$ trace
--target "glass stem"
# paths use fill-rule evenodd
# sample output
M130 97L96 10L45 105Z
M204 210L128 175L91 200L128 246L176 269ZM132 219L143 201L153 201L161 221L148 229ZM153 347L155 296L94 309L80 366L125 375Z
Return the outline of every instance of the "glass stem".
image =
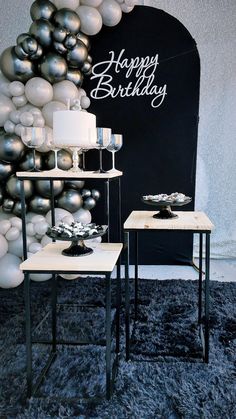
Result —
M112 151L112 170L115 170L115 153L116 152Z
M36 162L36 151L34 147L33 152L33 170L36 171L37 171Z
M102 149L99 149L99 153L100 167L100 171L103 171L102 156Z
M82 168L84 172L85 170L85 151L83 151L82 154Z
M58 161L57 156L58 150L56 149L54 150L55 156L55 169L58 169Z

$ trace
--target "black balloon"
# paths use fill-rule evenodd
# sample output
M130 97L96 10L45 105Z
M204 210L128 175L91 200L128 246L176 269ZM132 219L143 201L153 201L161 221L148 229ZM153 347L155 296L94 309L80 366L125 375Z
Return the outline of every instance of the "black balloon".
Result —
M39 214L46 214L51 208L51 206L50 199L41 197L42 196L34 196L29 202L29 209L33 212L35 212Z
M4 162L0 161L0 181L7 179L13 172L14 170L13 165L12 165L9 163Z
M6 190L9 195L14 199L20 199L21 191L21 181L14 175L12 175L7 181L6 186ZM33 192L33 184L31 180L24 180L24 185L25 197L28 198L32 196Z
M81 194L82 198L85 199L91 196L91 191L87 189L82 189Z
M25 148L24 144L22 142L20 137L19 137L15 134L5 134L7 133L0 135L0 159L6 162L14 162L20 159L23 155Z
M98 190L94 189L92 189L91 194L93 198L97 201L99 199L100 199L101 194L100 193Z
M50 20L53 16L54 14L57 10L56 6L50 1L48 0L36 0L31 6L30 10L30 14L33 21L36 20L43 18L43 19Z
M96 205L96 202L94 198L90 197L86 198L84 201L83 208L89 210L93 209Z
M66 186L66 187L74 189L82 189L84 187L85 181L81 180L70 180L65 182Z
M34 77L36 70L35 64L31 62L31 61L27 59L21 60L17 55L15 51L15 47L10 47L5 49L1 55L0 62L0 66L1 70L5 77L11 81L15 81L27 82L30 78Z
M63 170L67 170L71 168L72 166L72 159L71 154L67 151L63 149L62 149L58 151L57 157L58 163L58 167ZM46 169L53 169L55 166L55 155L53 151L52 151L48 153L47 154L44 159Z
M66 79L74 83L76 86L80 87L82 85L83 81L83 75L80 70L73 68L68 68L66 76Z
M68 52L67 56L67 60L69 64L69 66L79 68L81 68L86 60L88 55L88 51L86 46L82 42L78 40L76 46Z
M34 36L39 43L44 47L50 48L52 41L52 35L54 28L54 26L47 20L43 19L39 19L34 21L31 25L29 30L30 34Z
M39 68L43 77L51 83L55 83L64 80L67 73L67 63L65 59L60 55L52 52L49 52L48 54L44 56L40 64Z
M81 196L80 193L73 189L70 189L63 191L61 195L58 197L57 204L59 207L64 209L68 211L73 213L74 212L81 208L83 204L83 201Z
M4 212L8 213L12 212L15 202L14 201L12 198L5 198L2 205L2 208Z
M54 16L54 23L58 26L65 28L71 33L76 34L79 32L80 26L80 21L79 17L76 12L75 12L68 8L63 8L59 10L58 10Z
M49 180L36 180L35 182L35 186L36 190L40 196L47 198L50 198L51 195L50 182ZM59 195L62 191L64 186L64 182L60 180L54 180L53 183L54 196L55 196Z
M22 213L22 208L21 201L16 201L14 204L12 211L14 215L21 217ZM26 212L27 212L28 206L26 202L25 205Z
M32 150L28 150L24 155L19 164L19 168L23 171L27 171L32 169L35 166L38 170L42 170L43 166L43 158L42 154L36 151L35 150L35 160L34 158L34 151Z
M84 43L88 50L89 50L91 45L90 40L88 36L81 32L79 32L76 37L78 38L76 39L78 39Z

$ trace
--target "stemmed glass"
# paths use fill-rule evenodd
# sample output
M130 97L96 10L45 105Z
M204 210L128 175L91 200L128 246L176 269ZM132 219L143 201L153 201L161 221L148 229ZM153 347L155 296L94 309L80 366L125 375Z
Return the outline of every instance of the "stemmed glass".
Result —
M51 131L47 131L46 136L45 142L46 144L50 150L54 151L54 160L55 158L54 168L50 170L50 172L55 171L55 172L62 171L64 171L58 167L58 157L57 155L60 148L57 147L54 141L53 134L53 132Z
M36 162L35 149L41 146L45 141L46 137L46 133L45 128L39 127L27 127L23 126L21 129L21 138L23 143L28 147L33 149L33 167L28 171L32 171L35 172L40 171L36 166Z
M107 172L111 173L115 173L119 171L115 168L115 152L119 151L121 148L123 144L123 136L120 134L113 134L112 133L110 142L107 147L107 150L112 153L112 169Z
M102 150L106 148L107 148L111 138L111 129L109 128L104 128L98 127L97 130L97 136L95 148L98 149L99 149L99 162L100 160L99 170L94 173L106 173L105 169L104 171L103 169L102 156Z

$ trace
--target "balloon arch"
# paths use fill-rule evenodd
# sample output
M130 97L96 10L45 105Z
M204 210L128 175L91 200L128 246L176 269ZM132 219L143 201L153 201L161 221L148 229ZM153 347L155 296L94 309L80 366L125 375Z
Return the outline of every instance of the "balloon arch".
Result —
M103 24L111 27L117 25L122 17L122 12L127 13L132 11L136 0L35 0L31 6L30 11L32 22L28 32L18 35L15 46L10 46L2 52L0 59L0 203L2 207L0 214L0 270L4 273L4 277L0 278L0 287L9 288L18 286L24 279L19 267L23 253L21 222L20 186L15 174L18 170L29 171L33 164L33 151L25 146L21 137L22 127L44 127L49 136L52 132L53 111L67 109L69 99L71 109L77 109L78 100L85 111L90 105L90 100L82 86L84 77L89 76L92 70L92 58L89 53L92 36L96 35L102 28ZM33 183L29 181L25 182L27 205L27 239L29 256L42 248L50 239L45 235L50 223L50 190L48 181L40 180ZM71 222L75 220L85 223L91 222L91 210L100 196L99 191L85 189L83 181L71 182L58 181L54 183L55 194L57 198L56 221ZM35 163L38 169L48 170L54 167L54 153L46 143L36 150ZM58 152L58 167L67 171L72 165L72 159L69 151L63 149ZM32 275L32 279L37 281L50 279L48 275Z

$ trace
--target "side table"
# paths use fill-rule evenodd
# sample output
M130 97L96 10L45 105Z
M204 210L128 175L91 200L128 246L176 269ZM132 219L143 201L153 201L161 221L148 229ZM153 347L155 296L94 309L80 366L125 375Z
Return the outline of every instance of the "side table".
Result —
M186 211L177 211L178 218L166 219L162 219L152 218L156 211L133 211L124 223L124 229L126 256L125 267L125 292L126 346L126 359L130 360L130 302L129 279L129 233L134 233L135 245L135 296L134 300L135 308L135 321L137 320L138 306L138 234L147 231L163 231L167 233L171 231L182 232L187 232L198 233L199 237L199 284L198 307L198 321L200 328L200 335L203 347L203 359L207 364L209 361L209 291L210 269L210 234L214 226L204 212ZM204 304L205 318L202 317L202 274L203 252L203 237L205 234L205 300Z
M55 242L47 245L40 251L30 257L21 264L20 268L24 273L25 279L24 283L25 289L26 321L26 340L27 362L27 396L30 397L36 393L40 385L51 365L57 353L56 323L57 285L57 274L97 274L105 276L106 300L106 318L105 322L106 336L106 396L109 400L112 394L116 370L118 366L119 350L120 308L120 300L121 288L119 270L117 275L116 300L117 298L116 313L116 356L112 366L111 359L112 345L111 299L111 274L117 263L120 264L120 255L123 245L120 243L102 243L97 246L92 254L84 257L72 257L64 256L60 253L65 246L65 242ZM32 384L33 379L32 374L32 346L31 313L30 282L30 273L48 273L52 274L52 347L50 355L34 386Z

